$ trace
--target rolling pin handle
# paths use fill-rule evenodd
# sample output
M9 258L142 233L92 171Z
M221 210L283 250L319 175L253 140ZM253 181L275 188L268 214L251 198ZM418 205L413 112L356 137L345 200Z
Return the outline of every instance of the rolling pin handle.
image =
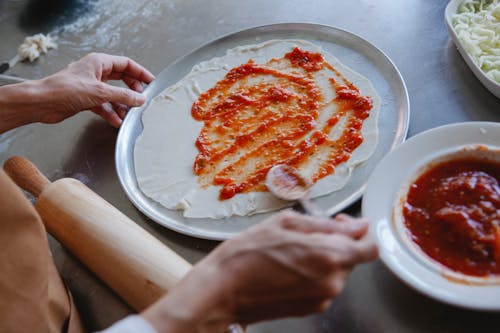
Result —
M18 156L15 156L10 158L5 162L3 167L5 171L15 183L23 189L38 197L42 192L50 183L50 182L37 168L33 163L26 159Z

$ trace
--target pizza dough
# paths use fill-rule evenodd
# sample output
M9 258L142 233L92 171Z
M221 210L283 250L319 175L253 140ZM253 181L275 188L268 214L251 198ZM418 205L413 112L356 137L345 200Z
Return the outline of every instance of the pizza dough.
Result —
M192 117L191 108L202 93L214 87L231 69L246 63L251 59L254 63L272 67L287 73L293 73L294 69L287 67L283 61L269 61L273 59L281 59L287 53L298 47L302 50L318 53L342 76L356 87L362 95L371 97L373 104L368 117L363 121L361 131L364 140L353 152L348 160L336 166L334 173L318 180L311 189L311 197L318 197L340 189L346 184L354 167L369 158L377 145L377 117L380 106L380 100L369 80L344 66L330 54L310 42L299 40L272 40L260 44L243 46L228 50L226 55L203 62L193 67L192 71L176 84L166 89L151 101L142 118L143 131L136 142L134 152L135 169L138 183L144 194L169 209L182 210L185 217L196 218L220 218L236 215L244 216L278 209L290 205L290 203L277 199L267 191L254 191L239 193L227 200L219 200L220 185L206 184L202 185L198 176L194 172L193 165L199 153L195 143L204 125L203 121L197 121ZM341 78L332 71L321 70L314 74L314 80L325 100L335 99L330 78L334 77L338 82ZM328 134L328 138L333 140L341 135L346 124L342 116ZM325 106L316 121L319 125L328 120L325 115L336 112L336 105ZM301 166L301 171L304 176L312 176L316 171L315 159Z
M26 37L22 44L19 46L18 51L19 61L23 61L27 59L31 62L35 61L41 54L45 54L51 49L57 49L57 45L52 38L48 35L41 34L37 34L29 37Z

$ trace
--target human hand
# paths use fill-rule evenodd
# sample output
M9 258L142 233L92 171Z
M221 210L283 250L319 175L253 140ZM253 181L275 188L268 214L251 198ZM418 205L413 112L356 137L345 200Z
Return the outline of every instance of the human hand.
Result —
M71 63L63 70L39 81L41 88L37 103L37 113L38 121L45 123L54 123L59 122L83 110L89 109L99 115L115 127L119 127L129 107L141 106L145 101L145 97L141 94L144 85L149 83L155 78L150 72L129 58L98 53L91 53L78 61ZM105 83L111 80L122 80L129 88L116 87Z
M353 218L346 215L339 215L332 219L319 219L287 211L225 243L214 253L228 277L230 290L226 292L226 297L232 297L231 302L235 322L248 323L287 316L300 316L323 311L329 306L332 298L337 296L342 290L349 274L356 264L375 259L377 255L376 246L367 234L368 225L366 220Z
M332 299L340 293L350 273L356 264L375 259L377 255L376 246L367 233L368 223L363 219L355 219L345 215L339 215L333 219L320 219L295 213L291 211L285 211L274 216L239 235L225 242L199 263L193 269L167 297L151 307L144 315L161 332L171 332L187 330L191 332L221 332L231 321L246 324L264 320L288 316L300 316L326 310ZM155 317L155 313L161 313L164 321L168 318L170 330L164 330Z

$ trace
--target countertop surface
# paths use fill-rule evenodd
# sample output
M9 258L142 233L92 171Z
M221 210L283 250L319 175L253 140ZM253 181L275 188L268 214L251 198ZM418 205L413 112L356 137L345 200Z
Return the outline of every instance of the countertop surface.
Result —
M270 0L239 1L225 0L201 1L179 0L150 1L86 0L54 0L46 1L2 0L0 4L0 60L5 61L13 57L25 36L40 32L50 33L57 38L59 48L31 64L19 64L5 74L31 79L41 78L65 67L68 63L94 51L129 56L156 73L178 58L208 41L242 29L273 23L304 22L331 25L358 34L385 52L399 69L407 85L411 108L409 136L440 125L466 121L500 121L500 101L483 87L464 62L448 35L444 21L446 1L426 0L389 1L385 0L326 1ZM325 313L304 318L275 321L250 326L248 333L269 332L465 332L492 330L500 326L500 314L470 311L443 304L420 294L397 279L380 261L356 267L342 293ZM183 236L158 225L141 214L129 201L122 190L115 171L114 152L117 131L89 111L55 125L32 124L0 135L0 163L13 155L22 155L31 160L52 180L68 176L77 178L193 264L208 253L218 243ZM132 311L126 305L54 240L49 238L58 268L73 292L78 306L89 330L103 329ZM348 209L348 213L359 214L359 202ZM11 83L0 77L0 84Z

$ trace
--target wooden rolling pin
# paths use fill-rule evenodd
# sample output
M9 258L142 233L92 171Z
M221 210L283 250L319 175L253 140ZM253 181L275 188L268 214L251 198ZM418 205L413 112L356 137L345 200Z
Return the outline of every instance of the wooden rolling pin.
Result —
M137 311L141 311L158 299L174 286L191 268L190 264L79 181L71 178L63 178L52 183L29 161L20 157L13 157L5 162L4 169L17 185L38 197L35 207L42 218L48 231L73 254Z

